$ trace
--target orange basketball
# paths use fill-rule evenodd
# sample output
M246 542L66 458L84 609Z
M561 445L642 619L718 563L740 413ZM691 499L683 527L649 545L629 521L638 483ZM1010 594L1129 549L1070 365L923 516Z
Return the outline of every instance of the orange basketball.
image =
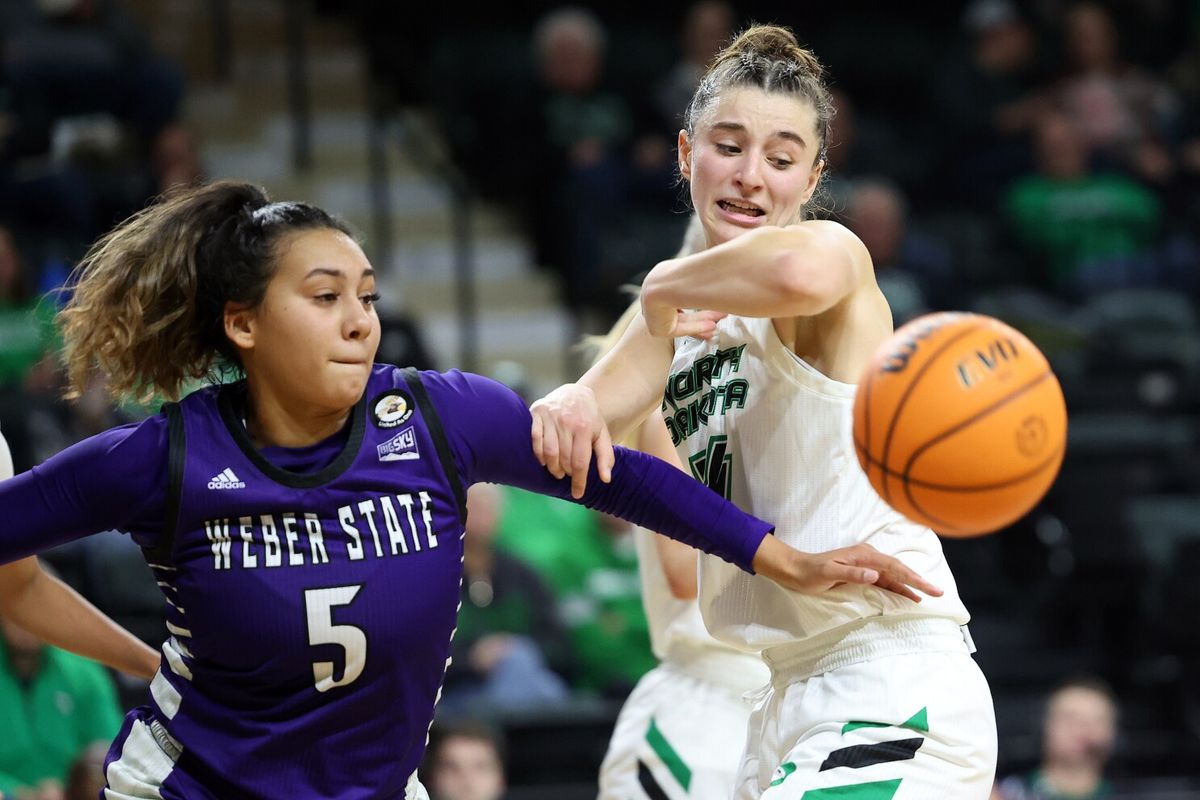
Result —
M855 402L853 435L858 459L874 488L887 503L905 516L949 537L967 537L995 531L1019 519L1042 498L1056 477L1065 452L1067 417L1062 391L1043 354L1022 334L991 316L946 312L926 315L903 326L878 348L861 378Z

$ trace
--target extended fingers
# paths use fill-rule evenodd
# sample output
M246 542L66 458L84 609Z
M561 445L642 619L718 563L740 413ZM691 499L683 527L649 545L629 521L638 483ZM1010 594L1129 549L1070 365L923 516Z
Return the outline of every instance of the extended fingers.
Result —
M943 591L911 569L897 558L883 554L868 545L861 545L852 549L842 560L848 564L874 570L879 574L875 584L920 603L921 597L911 590L914 588L930 596L941 596Z
M595 442L594 448L599 476L602 481L606 483L611 482L612 470L615 460L615 455L610 435L607 426L603 426Z
M535 412L532 417L531 434L531 441L533 450L536 458L542 466L546 466L546 461L543 449L543 431L544 423L539 413Z
M585 491L592 451L592 438L577 430L573 432L570 456L570 474L572 478L572 496L577 499L582 498Z
M689 336L704 339L709 339L715 334L717 322L728 314L721 312L702 310L703 311L680 311L673 334L675 336Z
M560 451L559 430L557 425L551 424L544 426L542 442L543 462L548 471L557 478L563 478L565 473L561 466Z

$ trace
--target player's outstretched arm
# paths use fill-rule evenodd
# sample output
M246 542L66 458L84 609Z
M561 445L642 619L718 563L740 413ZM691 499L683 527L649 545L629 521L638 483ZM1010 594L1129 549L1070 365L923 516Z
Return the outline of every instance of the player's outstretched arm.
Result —
M822 553L805 553L792 548L772 536L766 536L754 557L753 564L755 572L775 581L786 588L806 594L819 594L843 584L875 585L917 602L922 599L916 590L935 597L943 594L942 590L924 579L896 558L883 554L866 543Z
M677 599L694 599L698 593L698 554L696 549L657 533L654 537L655 548L670 592ZM684 471L672 444L670 436L662 419L655 411L638 428L637 449L654 456Z
M148 680L153 677L159 662L156 652L114 622L69 586L46 572L33 556L0 567L0 614L49 644L68 650L131 675Z
M865 545L819 554L801 553L773 537L771 524L744 512L696 480L651 455L617 447L611 482L589 481L586 492L577 502L661 533L723 559L747 571L760 573L788 588L816 594L844 583L870 583L910 598L917 598L914 588L932 594L941 593L897 560ZM443 377L431 376L430 395L438 406L465 482L492 481L566 499L572 493L569 480L552 478L525 446L531 423L530 413L512 391L490 379L460 374Z
M615 346L581 377L578 383L560 387L532 404L532 447L537 460L557 478L572 476L572 496L578 500L583 494L593 453L601 480L608 481L611 475L613 441L623 440L660 405L673 352L671 341L651 337L639 313ZM680 317L680 334L708 338L714 334L716 322L723 315L700 311L676 314Z

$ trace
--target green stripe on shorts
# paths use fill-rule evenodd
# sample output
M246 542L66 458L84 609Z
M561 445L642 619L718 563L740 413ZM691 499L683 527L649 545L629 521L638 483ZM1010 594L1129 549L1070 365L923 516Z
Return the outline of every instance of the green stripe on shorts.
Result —
M645 738L654 752L663 762L676 780L686 792L689 788L691 776L691 771L680 756L665 738L652 719Z
M801 800L891 800L894 796L900 785L902 778L893 780L872 782L810 790L801 795Z
M929 732L927 713L927 707L923 707L909 719L894 727L901 727L923 732ZM842 735L861 728L872 728L893 727L893 723L887 723L868 721L852 721L845 724L841 730Z

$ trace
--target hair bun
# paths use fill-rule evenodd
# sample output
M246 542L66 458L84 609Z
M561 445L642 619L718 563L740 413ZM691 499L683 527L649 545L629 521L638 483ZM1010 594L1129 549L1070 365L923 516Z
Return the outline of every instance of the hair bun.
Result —
M742 60L749 60L760 58L770 61L793 61L799 70L818 80L823 80L824 68L812 51L801 46L793 33L789 28L773 25L754 25L741 33L724 51L727 58L736 58Z

